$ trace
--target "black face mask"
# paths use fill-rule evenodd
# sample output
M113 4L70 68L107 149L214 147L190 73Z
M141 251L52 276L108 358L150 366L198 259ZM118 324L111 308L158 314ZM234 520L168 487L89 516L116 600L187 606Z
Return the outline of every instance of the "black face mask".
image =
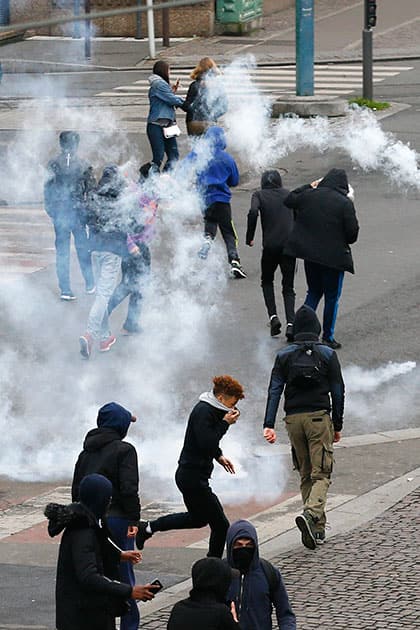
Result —
M254 555L255 549L254 547L240 547L232 550L232 556L235 567L242 573L246 573L248 571Z

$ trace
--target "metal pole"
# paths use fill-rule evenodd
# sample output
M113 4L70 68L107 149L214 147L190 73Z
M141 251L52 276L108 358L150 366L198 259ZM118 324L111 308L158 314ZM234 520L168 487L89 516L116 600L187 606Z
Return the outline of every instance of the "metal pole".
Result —
M136 15L136 32L135 39L142 39L142 23L141 12L137 12ZM137 0L137 6L141 7L142 3L142 0Z
M296 96L313 96L314 92L314 0L296 0Z
M170 45L170 41L169 18L169 9L165 8L163 9L162 10L162 43L164 47L169 47Z
M363 47L363 98L369 100L373 100L373 34L372 30L364 28L363 31L363 36L362 41Z
M80 38L80 24L78 21L74 22L73 31L73 38ZM80 14L80 0L73 0L73 12L75 16L81 15Z
M149 55L151 59L155 59L156 55L155 40L154 19L153 6L153 0L147 0L147 8L148 6L147 15L147 23L149 46Z
M91 20L86 18L85 25L85 41L84 45L85 55L85 59L90 60L91 58ZM91 5L90 0L85 0L85 13L90 14L91 9Z

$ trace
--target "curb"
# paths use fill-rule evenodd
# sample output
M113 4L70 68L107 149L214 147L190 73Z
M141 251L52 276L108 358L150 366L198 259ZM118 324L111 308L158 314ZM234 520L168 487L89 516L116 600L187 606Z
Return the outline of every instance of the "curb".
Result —
M334 532L329 539L348 532L361 526L379 516L392 507L420 486L420 467L375 489L348 501L328 512L328 518ZM191 578L168 588L152 601L147 603L147 607L142 607L141 613L143 619L171 606L181 599L187 596L192 586ZM270 540L260 544L259 548L262 556L269 560L281 554L292 550L301 547L300 539L295 528L281 532Z

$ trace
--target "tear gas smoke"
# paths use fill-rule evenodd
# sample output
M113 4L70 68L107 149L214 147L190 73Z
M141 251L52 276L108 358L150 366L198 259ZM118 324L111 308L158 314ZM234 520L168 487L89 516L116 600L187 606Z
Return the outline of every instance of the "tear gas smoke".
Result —
M192 175L180 167L179 176L163 176L157 181L159 202L157 233L152 246L152 271L150 285L145 289L141 325L144 333L126 344L119 340L109 357L80 364L76 339L83 331L90 303L87 297L73 310L55 301L55 292L41 274L36 282L27 278L5 284L0 296L4 329L8 330L0 370L0 428L3 438L0 473L19 479L48 479L69 478L86 430L95 426L97 408L113 398L139 415L139 422L130 429L129 438L139 449L142 479L146 477L167 496L179 497L172 481L188 415L200 392L210 387L212 374L208 374L207 365L216 350L211 328L223 321L223 304L226 298L225 252L220 242L215 242L205 263L196 256L201 243L202 201L192 181ZM362 170L378 169L388 173L395 183L419 186L416 153L383 131L372 114L351 111L347 120L338 124L323 119L305 120L290 118L272 123L269 118L269 102L253 85L248 73L252 60L234 62L215 85L216 101L221 88L228 97L230 107L225 119L228 130L228 149L239 153L243 165L260 170L303 146L323 151L342 148ZM136 148L131 147L127 134L121 133L112 109L75 107L63 97L41 107L26 106L25 127L9 148L3 195L15 201L41 199L46 164L58 139L50 118L60 116L61 128L82 130L79 154L93 164L97 173L107 163L126 163L122 171L133 179L140 160ZM239 424L231 428L223 443L224 450L238 466L238 479L233 480L216 466L215 481L218 490L241 502L255 495L262 499L280 494L289 466L279 458L254 456L256 425L250 422L246 431ZM373 392L389 379L396 379L398 366L367 373L348 368L347 412L373 415L370 403L373 393L360 390L370 374ZM204 165L210 154L204 140L193 145L199 161ZM252 393L240 408L252 417ZM237 94L245 85L247 92L246 98ZM88 133L99 128L101 133Z

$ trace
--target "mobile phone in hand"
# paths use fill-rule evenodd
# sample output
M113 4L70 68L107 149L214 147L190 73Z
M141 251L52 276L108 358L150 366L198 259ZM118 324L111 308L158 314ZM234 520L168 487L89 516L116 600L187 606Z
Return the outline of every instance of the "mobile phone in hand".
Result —
M155 579L155 580L151 582L151 586L156 587L153 589L155 593L160 592L158 591L162 590L163 586L159 579Z

